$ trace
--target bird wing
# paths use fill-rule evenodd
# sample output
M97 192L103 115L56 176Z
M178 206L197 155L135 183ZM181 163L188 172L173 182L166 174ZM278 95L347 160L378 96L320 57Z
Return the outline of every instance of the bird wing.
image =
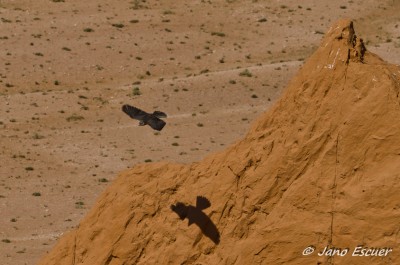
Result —
M155 130L161 131L166 124L166 122L160 119L153 115L149 115L149 117L146 121L146 122L149 126Z
M150 114L137 108L126 104L127 105L123 105L122 110L124 112L131 117L131 118L136 119L140 121L144 121Z
M167 114L163 112L159 111L154 111L152 115L156 116L158 118L167 118Z
M211 204L209 200L205 197L201 196L197 196L196 203L196 208L202 210L207 208L211 206Z

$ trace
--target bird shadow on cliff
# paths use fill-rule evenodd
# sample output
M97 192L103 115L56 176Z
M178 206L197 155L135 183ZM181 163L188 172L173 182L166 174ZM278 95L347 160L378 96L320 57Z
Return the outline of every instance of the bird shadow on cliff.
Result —
M201 196L197 196L196 202L196 206L188 205L178 201L175 205L171 205L170 209L177 214L181 220L188 219L188 227L192 224L196 224L201 230L202 234L206 236L212 240L215 244L219 244L220 240L220 234L216 226L209 217L202 211L211 206L210 201L206 198Z

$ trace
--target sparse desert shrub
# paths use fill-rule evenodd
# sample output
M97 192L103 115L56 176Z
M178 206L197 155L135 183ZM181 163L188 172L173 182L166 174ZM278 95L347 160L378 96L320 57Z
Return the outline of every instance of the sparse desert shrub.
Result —
M164 12L163 10L163 15L166 15L175 14L173 11L169 10L165 10Z
M224 37L227 35L225 33L221 32L212 32L211 35L214 36Z
M109 100L106 100L101 97L95 97L92 99L98 101L103 105L110 103L107 101Z
M130 2L133 5L129 8L136 10L146 8L146 6L142 3L145 3L146 0L134 0Z
M123 28L124 26L124 24L120 23L115 23L111 25L114 27L119 28Z
M77 121L85 119L83 118L85 117L75 114L74 114L70 116L65 119L69 122L72 121Z
M32 137L32 138L36 140L46 138L44 136L37 133L34 133Z
M41 196L41 193L39 192L33 192L32 195L35 196Z
M79 209L83 208L84 204L85 203L81 201L77 201L76 203L75 201L75 208Z
M238 76L252 77L252 73L247 69L246 69L238 74L240 75Z
M134 96L138 96L142 94L139 87L134 87L132 91L132 95Z

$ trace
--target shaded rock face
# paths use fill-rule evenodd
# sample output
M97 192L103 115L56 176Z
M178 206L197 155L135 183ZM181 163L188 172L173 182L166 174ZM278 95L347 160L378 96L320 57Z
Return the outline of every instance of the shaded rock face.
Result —
M399 243L400 191L400 68L386 63L366 50L361 39L355 35L352 21L342 19L329 29L320 46L290 83L285 93L272 109L259 118L244 138L222 152L210 155L201 162L185 165L162 163L141 165L122 173L100 197L94 207L76 229L63 236L53 250L42 259L38 264L105 264L366 264L400 264L400 252L392 251L385 257L353 257L352 252L358 246L396 249ZM200 225L194 226L181 221L189 216L190 211L201 212L204 224L208 220L219 234L217 243ZM348 249L349 254L342 256L316 255L326 247ZM190 205L198 195L207 198L210 206L206 208ZM303 256L303 249L312 245L316 252Z

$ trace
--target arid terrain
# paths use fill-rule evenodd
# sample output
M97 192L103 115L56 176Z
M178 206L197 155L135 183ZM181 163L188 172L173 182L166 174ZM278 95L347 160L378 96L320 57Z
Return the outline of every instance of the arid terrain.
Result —
M108 1L22 1L1 0L0 5L0 114L0 214L0 264L34 264L53 247L59 236L77 225L93 205L96 199L120 171L142 163L164 161L187 163L199 160L212 152L222 150L244 136L254 119L271 107L303 63L318 47L325 31L336 20L343 17L352 18L358 35L362 36L368 50L377 54L389 63L400 64L399 1L304 1L300 4L296 1L193 1ZM120 110L125 102L148 111L160 110L168 113L167 126L158 134L149 127L140 127Z

